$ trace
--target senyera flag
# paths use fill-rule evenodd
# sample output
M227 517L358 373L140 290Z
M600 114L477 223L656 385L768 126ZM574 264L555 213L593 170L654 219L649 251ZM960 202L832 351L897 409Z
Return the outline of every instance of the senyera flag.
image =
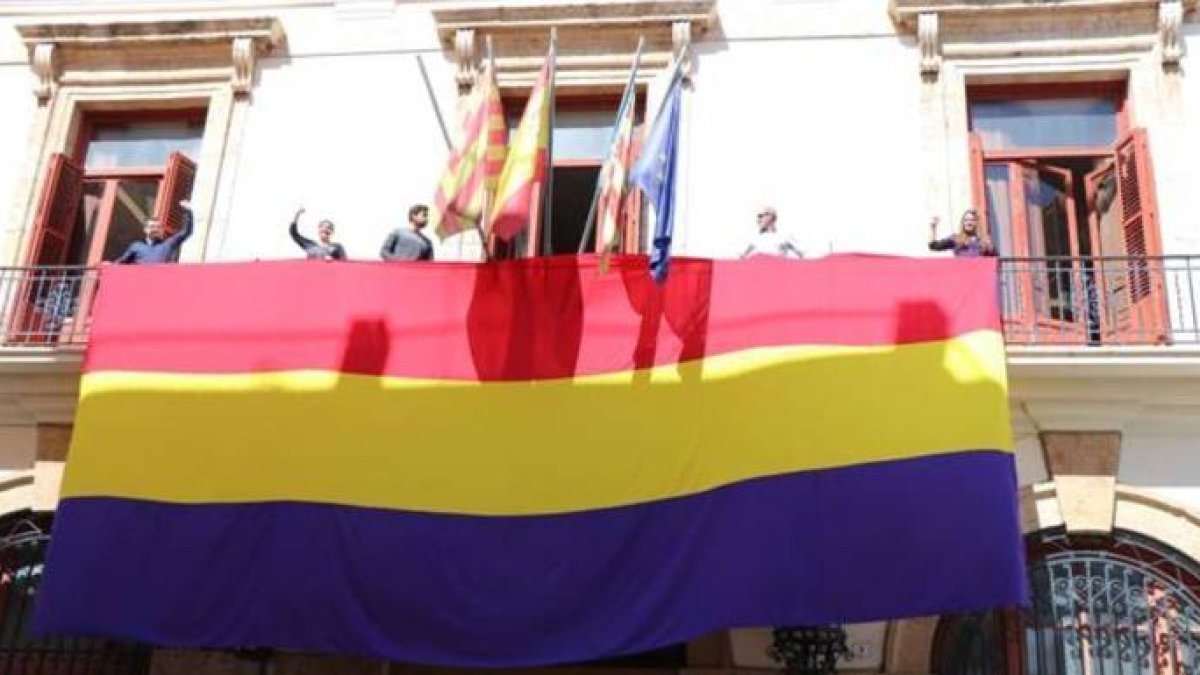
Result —
M673 644L728 626L829 624L976 610L1024 602L1025 587L993 259L930 260L848 256L815 261L678 259L666 285L653 283L644 257L617 257L609 275L597 274L595 257L563 257L455 265L291 262L107 267L102 272L75 430L35 625L44 633L106 636L171 647L258 647L357 654L398 661L475 667L575 662Z
M502 104L493 68L486 64L473 91L465 103L460 140L448 158L446 166L436 188L429 220L442 239L467 229L479 227L488 193L495 189L506 153L507 129Z

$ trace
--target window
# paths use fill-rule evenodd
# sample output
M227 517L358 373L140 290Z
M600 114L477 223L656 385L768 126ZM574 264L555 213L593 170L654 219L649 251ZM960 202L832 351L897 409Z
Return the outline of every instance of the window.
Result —
M1033 599L1032 608L942 618L934 640L933 667L937 675L1083 675L1089 673L1124 673L1130 675L1180 675L1200 671L1200 568L1184 555L1135 534L1117 531L1111 537L1070 539L1059 533L1036 535L1028 539L1029 571Z
M204 110L182 110L131 117L91 116L85 119L73 157L83 164L82 196L64 263L90 265L117 258L131 242L141 239L144 222L153 217L166 224L168 230L176 229L182 222L177 202L190 196L196 169L195 163L203 133ZM39 260L37 264L56 264Z
M1161 276L1152 257L1161 252L1146 131L1129 127L1122 82L1042 87L979 87L968 91L976 201L983 206L984 224L1002 256L1007 257L1002 287L1006 329L1010 342L1069 343L1159 342L1165 339L1165 312Z
M178 202L191 196L204 124L205 109L114 114L95 114L84 117L73 152L52 155L27 261L32 268L16 290L16 310L8 339L23 342L65 341L83 337L82 327L74 323L74 317L86 315L94 290L91 273L83 269L118 258L129 244L141 238L146 221L154 217L170 232L181 226L183 215Z
M519 235L510 247L496 246L498 255L572 254L597 250L596 225L586 232L588 215L601 166L608 153L614 119L620 102L618 96L557 98L552 137L553 162L551 199L551 219L548 227L544 220L545 198L544 187L539 187L535 195L534 222L538 225ZM629 193L623 206L622 251L637 251L641 204L638 194ZM509 99L504 102L511 132L518 125L526 100ZM640 119L644 103L639 95L636 113Z
M0 521L0 670L9 675L143 675L149 672L150 652L147 648L122 645L103 640L86 638L61 638L33 639L28 636L36 594L42 578L46 550L49 542L50 516L25 513Z

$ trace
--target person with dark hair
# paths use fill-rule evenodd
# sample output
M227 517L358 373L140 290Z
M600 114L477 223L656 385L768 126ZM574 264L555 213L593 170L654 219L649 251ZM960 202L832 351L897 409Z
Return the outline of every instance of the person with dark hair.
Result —
M183 224L179 231L167 237L162 223L153 218L147 220L144 227L145 240L132 242L122 255L113 262L120 264L144 264L174 262L177 258L180 247L192 234L194 227L194 218L189 200L183 200L178 203L183 212Z
M294 242L305 252L307 258L312 259L335 260L347 260L347 255L342 244L331 241L335 226L330 220L326 219L320 221L317 228L318 242L301 235L298 228L298 220L305 210L302 206L296 212L289 228L289 233Z
M428 221L428 207L422 204L412 205L408 211L408 224L394 229L387 237L381 248L380 253L381 258L386 261L428 261L433 259L433 247L431 241L420 232L426 225Z
M979 233L979 224L980 218L977 210L973 208L965 210L961 218L959 232L943 238L938 238L937 233L939 219L935 216L930 223L930 237L928 245L930 251L939 251L952 250L955 257L967 257L996 256L997 254L993 244L989 238Z

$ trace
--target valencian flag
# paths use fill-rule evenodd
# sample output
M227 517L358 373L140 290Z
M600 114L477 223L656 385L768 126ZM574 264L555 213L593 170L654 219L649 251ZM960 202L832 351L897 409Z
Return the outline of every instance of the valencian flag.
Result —
M630 181L640 187L654 205L655 227L650 254L650 271L655 280L661 283L665 280L669 270L670 256L674 227L674 216L676 196L679 132L682 97L682 69L677 62L661 108L647 135L641 154L631 173Z
M494 190L504 161L507 138L507 128L502 104L493 69L486 65L463 109L461 138L450 156L434 196L430 219L439 236L444 238L479 226L487 193Z
M507 157L497 186L495 206L492 212L489 231L503 241L509 241L528 226L532 217L535 186L545 181L549 159L551 124L551 107L553 103L553 72L555 65L555 47L552 39L550 49L543 66L530 94L526 107L518 126L512 137Z
M994 258L951 260L842 255L814 261L674 259L667 284L653 282L643 256L614 256L610 275L596 274L597 257L562 257L454 265L314 264L303 261L103 268L72 444L34 624L41 633L104 636L178 648L258 646L457 666L510 666L576 662L678 643L717 629L751 625L823 625L970 611L1020 603L1026 598Z
M612 251L618 243L621 208L625 198L628 175L633 159L633 141L636 106L636 76L638 69L641 44L635 58L627 85L619 106L608 156L599 174L600 192L598 200L599 240L603 251Z

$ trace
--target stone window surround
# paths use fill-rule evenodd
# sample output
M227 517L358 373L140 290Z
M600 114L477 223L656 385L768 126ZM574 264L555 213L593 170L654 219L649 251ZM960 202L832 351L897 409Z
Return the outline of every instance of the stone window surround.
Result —
M1186 166L1182 149L1186 144L1179 131L1185 114L1179 93L1182 52L1180 33L1183 20L1200 7L1200 0L1060 0L1054 3L1033 3L1020 0L891 0L890 13L898 33L915 37L917 48L912 73L921 83L923 191L928 212L956 220L959 213L974 203L967 112L967 87L985 84L1028 84L1117 80L1128 83L1127 101L1132 112L1131 126L1149 128L1162 222L1169 222L1188 204L1188 196L1173 185ZM1161 232L1165 245L1172 235L1165 229Z
M196 209L196 245L185 247L184 260L199 260L225 234L237 149L254 81L255 58L283 44L282 26L275 17L155 21L128 21L88 24L42 23L16 27L30 52L30 65L36 79L33 94L38 102L0 256L6 265L25 265L46 168L53 153L69 151L80 129L83 116L90 111L125 111L205 107L207 112L192 200ZM131 63L126 69L113 70L112 64Z

